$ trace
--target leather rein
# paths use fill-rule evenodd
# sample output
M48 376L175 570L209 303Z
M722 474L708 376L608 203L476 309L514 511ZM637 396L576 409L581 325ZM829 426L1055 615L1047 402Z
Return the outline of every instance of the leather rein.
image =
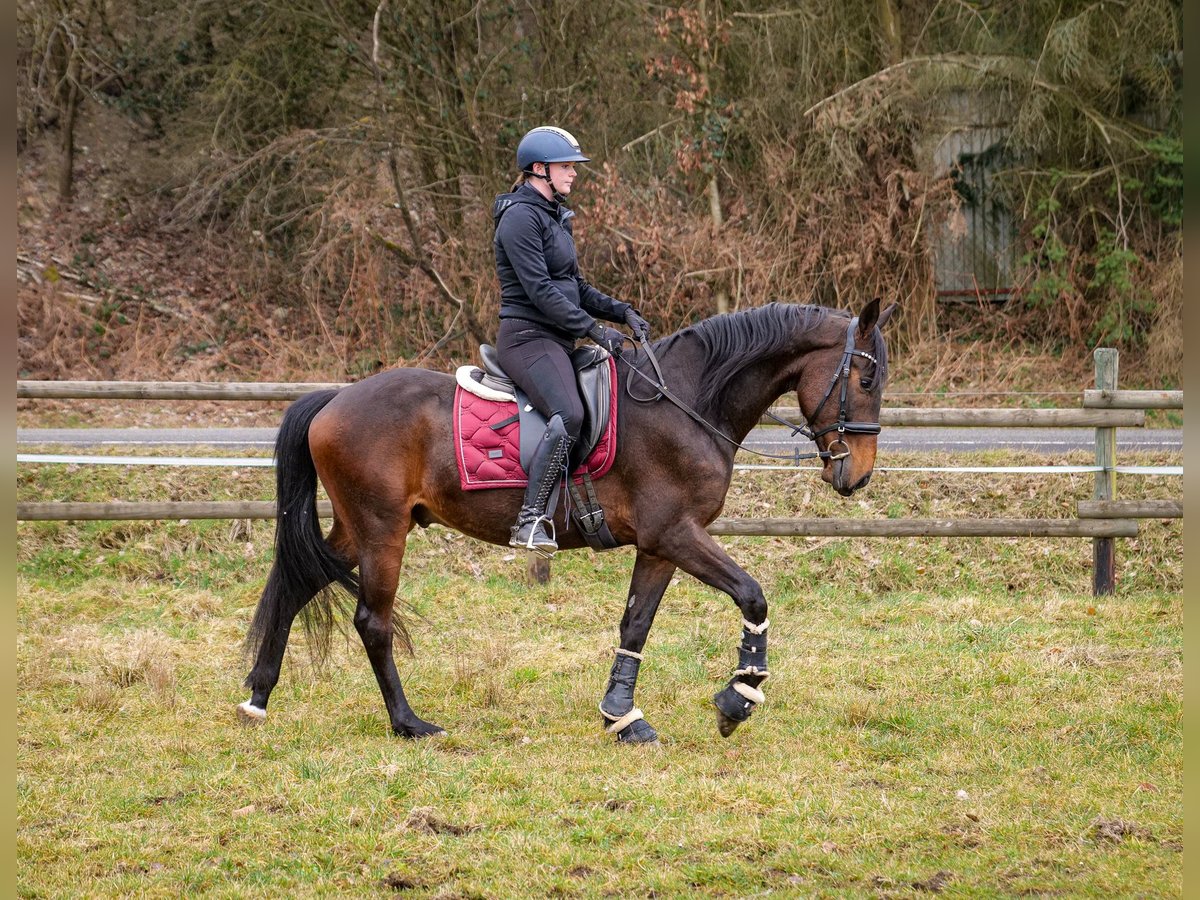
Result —
M880 434L881 426L876 422L847 421L847 403L851 364L855 356L864 358L877 366L879 362L873 355L854 347L854 332L859 320L857 316L850 320L843 355L826 391L813 414L815 420L840 383L838 398L839 409L837 421L816 432L806 423L798 425L767 411L766 415L792 430L792 436L799 434L814 442L821 436L836 430L838 437L830 442L827 449L811 453L773 454L758 451L726 435L676 396L666 385L660 366L647 337L638 342L645 351L655 373L657 381L644 373L619 355L617 359L625 362L630 373L626 383L626 394L635 401L644 403L655 402L662 398L667 399L708 431L737 448L765 458L799 461L805 459L839 460L850 456L850 448L844 439L844 434ZM652 385L657 393L652 397L638 397L632 390L634 373ZM837 453L832 451L839 443L843 449Z

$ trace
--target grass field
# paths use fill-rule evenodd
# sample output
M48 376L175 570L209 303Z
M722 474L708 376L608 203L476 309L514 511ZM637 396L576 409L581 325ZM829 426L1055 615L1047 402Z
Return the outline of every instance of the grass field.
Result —
M602 733L598 713L632 561L632 552L561 554L546 587L526 584L523 559L438 528L413 534L401 588L418 654L397 660L416 711L449 729L449 737L414 744L389 735L382 701L357 637L336 639L327 665L316 668L296 635L264 727L240 728L233 715L247 667L239 648L270 563L271 522L24 523L18 526L18 893L23 896L256 896L402 893L430 897L618 896L1178 896L1183 892L1182 523L1145 521L1138 539L1118 541L1118 594L1090 596L1091 541L1080 539L729 539L722 542L762 582L771 603L771 673L765 706L728 740L718 737L710 698L734 667L740 617L729 600L683 574L668 592L648 646L637 702L664 738L660 748L618 748ZM843 502L812 474L737 474L725 515L956 516L1068 516L1091 492L1091 476L956 476L881 472L862 496ZM17 499L270 499L270 473L21 466ZM1179 497L1179 480L1121 476L1122 496ZM1180 457L1128 457L1122 463L1181 464ZM968 461L1003 465L1026 461L992 453Z

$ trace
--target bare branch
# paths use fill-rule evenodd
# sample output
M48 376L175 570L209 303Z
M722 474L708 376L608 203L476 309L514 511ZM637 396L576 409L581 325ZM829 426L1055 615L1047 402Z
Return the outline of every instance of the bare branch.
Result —
M665 122L648 132L628 142L621 147L621 152L626 152L635 146L645 141L668 128L683 122L685 117L679 116Z
M736 11L731 14L731 18L740 19L766 21L775 19L799 16L812 19L814 14L809 10L805 9L788 9L757 13Z
M379 54L380 47L379 36L379 31L381 16L387 0L380 0L373 18L372 33L372 49L371 60L378 76L379 65L380 67Z

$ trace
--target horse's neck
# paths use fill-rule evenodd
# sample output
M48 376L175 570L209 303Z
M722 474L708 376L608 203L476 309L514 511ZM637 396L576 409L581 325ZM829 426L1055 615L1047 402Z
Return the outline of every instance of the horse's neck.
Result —
M800 361L804 354L824 344L816 335L799 335L794 344L771 356L755 360L733 378L718 408L697 410L705 419L735 441L741 442L758 423L771 404L788 389L795 385ZM696 377L702 355L699 346L680 347L679 367L676 373L666 373L669 386L679 385L675 392L695 402L705 377Z
M749 366L734 378L720 410L714 410L712 414L720 416L731 437L741 442L759 422L766 411L787 389L795 384L795 363L800 355L798 351L791 354L788 359L776 360L761 360Z

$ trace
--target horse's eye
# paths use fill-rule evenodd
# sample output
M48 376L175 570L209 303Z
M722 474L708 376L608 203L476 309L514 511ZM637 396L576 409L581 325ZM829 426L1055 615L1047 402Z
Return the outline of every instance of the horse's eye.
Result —
M870 391L870 380L864 377L860 379L860 385L863 390Z

